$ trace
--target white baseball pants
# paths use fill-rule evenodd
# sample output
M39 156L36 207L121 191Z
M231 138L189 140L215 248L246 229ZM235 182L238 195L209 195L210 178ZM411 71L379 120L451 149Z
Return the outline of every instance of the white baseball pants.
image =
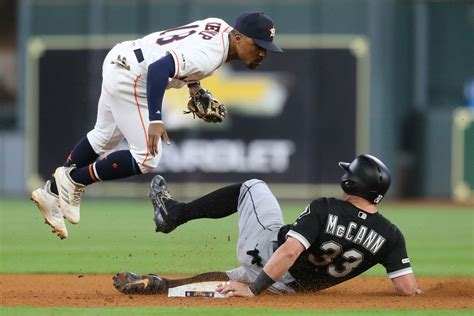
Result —
M133 50L137 48L134 41L119 43L107 54L103 64L102 74L103 80L101 94L98 104L97 120L94 129L86 135L95 152L100 155L113 150L124 138L127 142L131 153L140 168L141 172L145 174L156 168L162 155L161 138L158 144L158 156L152 157L147 150L149 118L146 91L147 66L145 61L138 62ZM114 63L119 57L125 62L121 65Z

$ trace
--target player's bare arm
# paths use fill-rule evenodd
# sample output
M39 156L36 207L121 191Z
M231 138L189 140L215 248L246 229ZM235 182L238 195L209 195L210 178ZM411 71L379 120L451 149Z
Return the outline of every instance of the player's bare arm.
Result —
M303 244L295 238L289 237L288 238L285 243L278 248L272 256L263 269L263 272L273 281L279 280L289 269L294 263L299 256L305 249ZM227 297L238 296L249 297L256 296L250 289L251 285L235 281L230 281L219 284L216 290L220 293L226 294ZM259 276L254 283L259 282ZM272 284L268 284L269 287Z
M169 145L170 144L170 140L165 127L164 123L160 121L161 122L151 122L148 128L148 149L150 153L152 156L156 156L158 153L158 141L161 137L165 143Z
M417 294L421 294L421 289L418 287L414 274L410 273L402 276L391 279L393 285L396 292L401 295L408 296L412 296Z
M281 278L288 270L294 263L299 256L305 249L303 244L298 240L294 238L289 236L285 243L284 243L278 248L265 266L264 270L273 280L277 280Z

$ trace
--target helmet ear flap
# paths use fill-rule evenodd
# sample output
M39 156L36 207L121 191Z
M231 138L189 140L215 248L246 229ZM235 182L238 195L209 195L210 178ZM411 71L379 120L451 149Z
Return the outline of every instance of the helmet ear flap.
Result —
M346 173L341 179L340 181L340 185L344 192L345 192L349 194L352 192L357 189L357 182L352 179L350 174Z
M343 184L346 188L350 188L354 186L355 182L351 180L345 179L347 180L343 180Z

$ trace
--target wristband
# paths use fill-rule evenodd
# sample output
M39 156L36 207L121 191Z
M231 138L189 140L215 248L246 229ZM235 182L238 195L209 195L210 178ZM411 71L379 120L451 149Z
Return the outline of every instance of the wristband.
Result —
M276 282L273 279L268 276L264 270L262 270L254 282L251 283L249 287L251 292L256 296Z

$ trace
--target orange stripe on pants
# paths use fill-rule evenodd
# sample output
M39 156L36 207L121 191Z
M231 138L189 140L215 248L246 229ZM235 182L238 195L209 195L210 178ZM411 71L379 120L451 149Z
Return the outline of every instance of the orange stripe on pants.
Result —
M147 159L149 155L148 144L148 140L147 131L145 127L138 100L137 93L137 83L141 75L138 75L135 80L134 83L134 93L135 103L136 103L139 116L144 134L146 142L147 149L147 153L142 163L143 164Z

